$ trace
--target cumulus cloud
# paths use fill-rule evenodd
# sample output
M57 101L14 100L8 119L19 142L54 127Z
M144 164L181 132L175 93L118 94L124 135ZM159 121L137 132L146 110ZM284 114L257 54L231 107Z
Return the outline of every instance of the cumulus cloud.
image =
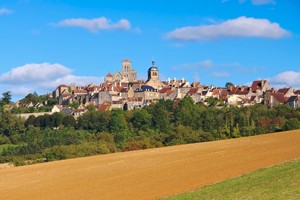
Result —
M284 87L291 87L300 89L300 71L286 71L281 73L280 73L274 77L269 79L271 84L275 87L277 88Z
M42 94L52 92L58 85L63 84L68 84L74 83L77 85L83 86L91 83L98 84L103 81L103 78L92 76L76 76L72 74L72 70L60 64L56 64L44 63L39 64L33 63L35 64L27 64L13 69L1 75L0 76L1 92L7 91L11 91L14 96L23 96L29 93L37 92L38 94Z
M10 14L14 11L4 8L0 8L0 15L3 15Z
M54 25L57 25L55 26L68 27L79 27L84 28L92 32L97 32L100 30L118 30L118 29L122 30L126 30L130 29L131 26L129 21L125 19L122 19L115 23L112 23L111 20L104 17L99 17L101 18L88 19L80 18L76 18L66 19L61 21Z
M280 27L279 23L273 23L266 19L262 19L250 18L243 16L235 19L231 19L221 23L209 25L195 26L190 26L186 27L178 28L171 32L167 33L167 38L175 40L190 41L198 41L218 39L223 38L246 37L255 37L268 38L272 39L285 37L291 35L288 31Z
M28 81L32 83L44 81L47 81L55 79L59 77L65 76L71 73L72 70L60 64L59 64L40 63L42 64L28 64L18 67L14 68L10 71L1 75L0 78L0 83L13 84L20 84L27 83Z

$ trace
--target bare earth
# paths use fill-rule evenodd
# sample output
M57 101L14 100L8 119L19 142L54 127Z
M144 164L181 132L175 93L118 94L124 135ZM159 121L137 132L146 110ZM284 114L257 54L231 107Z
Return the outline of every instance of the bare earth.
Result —
M0 169L0 199L42 200L43 199L63 200L72 199L76 200L87 199L123 199L137 200L144 199L154 199L187 191L248 172L290 160L300 159L300 130L236 139L196 144L175 146L148 150L113 154L74 159L5 169Z

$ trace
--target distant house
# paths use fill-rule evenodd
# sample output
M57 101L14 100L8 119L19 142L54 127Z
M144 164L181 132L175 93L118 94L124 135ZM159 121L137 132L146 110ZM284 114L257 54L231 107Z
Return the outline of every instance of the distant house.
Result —
M52 96L55 98L60 96L63 92L67 91L68 92L69 87L67 85L63 84L60 85L53 91Z
M88 111L85 109L76 109L72 110L72 111L71 115L74 116L75 120L76 119L82 115L84 113Z
M146 104L147 106L147 103L143 101L143 98L138 98L132 97L134 98L128 98L126 103L124 105L124 110L131 110L143 108Z
M250 88L251 88L250 93L249 95L252 96L255 94L256 95L263 95L267 90L271 89L271 87L269 81L265 80L257 80L253 82Z
M277 92L280 93L284 94L285 97L290 97L294 95L295 95L293 90L290 86L289 88L283 88L278 90Z
M61 112L63 110L63 106L59 105L54 105L54 106L51 111L52 114L57 112Z
M279 92L275 93L266 93L264 97L264 102L265 106L269 108L284 104L287 102L287 98L285 97L283 93L278 93Z
M198 103L202 101L203 101L203 99L200 92L199 93L199 88L195 88L194 87L190 88L190 89L187 94L187 96L189 96L193 99L194 103Z
M289 97L288 101L287 99L287 104L292 107L295 108L300 108L300 95L298 95L294 96Z
M160 99L160 94L157 89L151 86L147 85L141 85L141 87L136 89L134 92L134 97L137 98L141 98L145 101L151 101Z

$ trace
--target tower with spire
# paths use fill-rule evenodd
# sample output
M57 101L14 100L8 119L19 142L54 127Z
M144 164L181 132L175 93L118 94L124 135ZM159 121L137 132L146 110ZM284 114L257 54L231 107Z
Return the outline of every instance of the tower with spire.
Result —
M148 70L148 79L146 83L146 85L152 86L153 88L158 89L162 88L163 87L163 83L160 81L159 76L159 70L157 66L155 66L155 62L153 59L152 64L152 65Z

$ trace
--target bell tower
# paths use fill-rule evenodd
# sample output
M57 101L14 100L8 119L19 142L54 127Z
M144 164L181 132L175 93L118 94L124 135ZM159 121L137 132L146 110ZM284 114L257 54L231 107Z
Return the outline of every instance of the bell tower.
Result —
M159 71L157 67L155 65L155 61L152 61L152 65L148 70L148 81L151 80L155 81L158 80L159 80Z
M127 59L126 59L122 61L122 77L128 79L130 78L131 72L132 71L131 66L131 61Z

